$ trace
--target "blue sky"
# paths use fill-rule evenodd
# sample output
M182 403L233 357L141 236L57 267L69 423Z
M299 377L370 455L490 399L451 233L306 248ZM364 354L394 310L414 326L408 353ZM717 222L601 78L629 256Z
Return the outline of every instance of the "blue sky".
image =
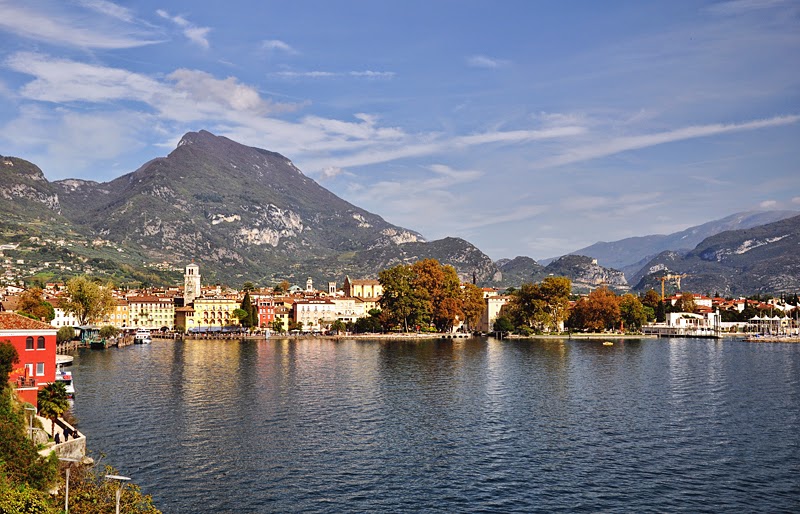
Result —
M737 0L717 2L475 1L217 1L0 0L0 154L22 157L39 165L49 179L78 178L106 181L132 171L151 158L169 154L185 132L205 129L243 143L282 153L307 174L346 200L432 239L455 235L471 241L494 259L526 255L539 259L559 255L601 240L675 231L739 211L757 209L800 209L800 0Z

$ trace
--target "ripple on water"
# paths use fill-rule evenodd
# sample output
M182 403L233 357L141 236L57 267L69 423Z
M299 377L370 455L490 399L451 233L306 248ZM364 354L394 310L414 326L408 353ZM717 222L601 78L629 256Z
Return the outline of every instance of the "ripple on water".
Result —
M398 343L351 341L156 341L151 345L99 352L81 351L73 367L80 395L74 408L92 449L106 453L104 460L135 479L165 513L226 512L529 512L800 511L800 347L686 340L622 342L610 350L588 342L503 342L479 339L455 342Z

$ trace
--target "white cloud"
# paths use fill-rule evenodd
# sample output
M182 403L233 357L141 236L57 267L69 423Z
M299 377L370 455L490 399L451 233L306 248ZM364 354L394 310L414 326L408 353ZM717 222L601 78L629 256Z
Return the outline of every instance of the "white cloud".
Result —
M204 49L208 49L210 46L207 36L211 29L207 27L200 27L195 25L184 17L179 15L172 16L166 11L162 9L159 9L155 11L157 15L172 22L183 30L184 36L191 41Z
M313 78L311 79L328 78L343 77L347 76L359 78L376 79L389 79L394 77L397 73L389 71L374 71L370 70L342 72L335 72L320 70L314 70L312 71L282 71L274 73L273 75L280 78L292 79L301 78Z
M299 53L291 46L287 43L283 41L279 40L264 40L261 45L262 49L270 51L281 51L291 55Z
M786 3L785 0L729 0L711 5L707 9L710 13L727 16L734 16L752 11L771 8Z
M73 47L97 49L120 49L144 46L161 42L148 32L127 24L111 23L106 19L96 19L96 16L87 18L75 13L64 10L62 5L55 3L48 4L45 9L39 10L23 3L6 0L0 0L0 29L27 38L54 44ZM113 9L108 1L105 6L98 3L95 10L105 8L107 12ZM120 11L114 18L125 21L126 15Z
M660 133L632 136L627 136L610 139L568 149L557 156L540 161L535 167L542 168L567 164L599 158L627 151L645 148L672 142L711 136L732 132L761 129L797 123L800 119L799 115L786 115L771 118L740 123L722 124L714 124L686 127Z
M95 11L101 14L115 18L130 23L135 21L133 13L130 9L121 6L107 0L79 0L79 4L87 8Z
M795 204L800 204L800 197L793 197L791 200L792 203Z
M323 168L318 176L322 180L327 180L332 179L338 176L345 171L341 168L333 166L328 166L330 167Z
M467 58L467 63L470 67L492 69L508 66L510 62L506 60L493 58L482 55L475 55Z
M778 202L774 200L766 200L764 201L763 201L759 204L760 208L765 209L773 209L778 206Z

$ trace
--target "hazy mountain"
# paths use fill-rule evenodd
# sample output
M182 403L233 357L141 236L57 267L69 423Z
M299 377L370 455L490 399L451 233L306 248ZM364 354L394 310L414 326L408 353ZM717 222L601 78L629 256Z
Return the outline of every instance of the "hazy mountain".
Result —
M667 235L651 235L627 238L611 242L599 242L571 253L571 254L590 256L597 259L600 265L624 271L630 283L634 283L635 274L649 261L664 251L687 253L705 239L716 234L729 230L745 229L769 223L798 215L798 211L747 211L709 222ZM540 261L545 264L553 259Z
M700 293L719 293L725 295L746 295L755 293L796 292L800 287L800 215L756 227L723 232L705 239L686 255L680 255L673 252L664 252L647 264L643 278L636 284L636 289L660 288L660 282L655 279L667 273L688 274L682 281L682 289Z

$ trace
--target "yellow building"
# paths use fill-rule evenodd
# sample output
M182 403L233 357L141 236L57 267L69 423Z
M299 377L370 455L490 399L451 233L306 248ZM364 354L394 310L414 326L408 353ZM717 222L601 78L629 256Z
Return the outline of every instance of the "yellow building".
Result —
M159 330L164 327L171 331L174 327L174 319L175 315L173 299L153 296L132 296L127 299L128 304L129 328L146 328L152 330Z
M109 313L105 315L102 321L102 325L110 325L120 329L125 329L130 326L129 311L129 304L127 300L123 299L115 299L115 304L113 309Z
M379 298L382 296L383 292L382 286L378 280L370 279L366 279L362 280L358 279L354 280L347 276L346 277L343 286L344 295L349 297L370 298Z
M233 315L233 311L240 307L239 303L233 298L219 297L199 297L194 299L193 312L189 313L187 311L185 329L188 331L195 329L194 331L208 331L211 329L222 329L223 327L238 326L240 321Z

